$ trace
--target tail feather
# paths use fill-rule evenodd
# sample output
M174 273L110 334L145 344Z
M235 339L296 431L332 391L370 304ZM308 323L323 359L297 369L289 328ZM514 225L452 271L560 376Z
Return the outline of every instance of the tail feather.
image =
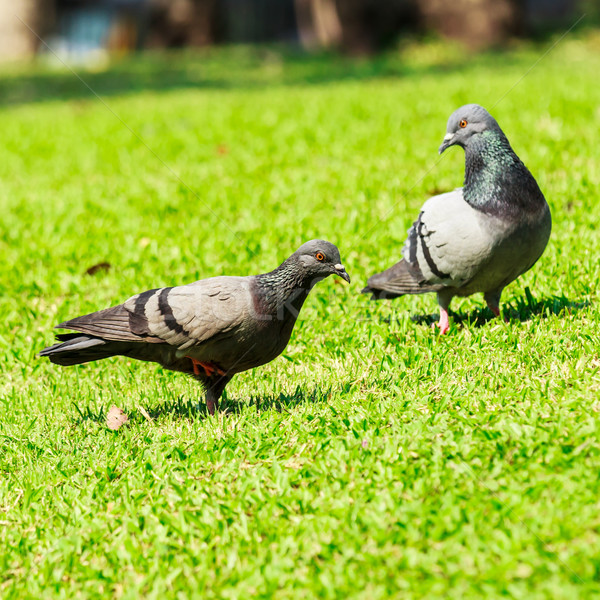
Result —
M433 285L429 285L423 281L422 276L418 270L412 267L403 259L388 269L369 278L367 285L362 291L362 293L371 293L374 300L385 299L393 299L408 294L419 294L437 291L443 286Z
M106 358L124 353L130 345L116 342L111 342L95 337L79 334L60 334L56 336L61 342L44 349L38 355L42 357L48 357L52 363L58 364L64 366L70 366Z
M156 362L168 369L193 374L193 363L186 357L177 357L177 348L164 344L137 342L123 342L107 340L94 336L77 333L57 334L58 343L44 349L39 353L39 357L47 357L52 363L64 366L71 366L104 359L114 356L124 356L143 361Z

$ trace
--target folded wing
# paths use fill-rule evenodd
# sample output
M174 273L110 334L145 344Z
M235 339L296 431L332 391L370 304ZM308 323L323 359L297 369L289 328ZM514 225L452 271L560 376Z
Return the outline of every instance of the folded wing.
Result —
M485 225L484 216L464 201L462 195L462 189L430 198L423 206L421 213L409 231L407 240L402 252L404 258L413 273L416 273L421 285L460 288L477 274L482 265L486 263L491 255L494 247L494 241Z
M251 307L251 297L249 293L249 280L241 277L216 277L184 286L153 289L134 296L121 305L79 317L59 324L56 328L73 330L108 341L123 342L141 342L153 344L168 344L182 350L202 343L217 336L225 335L242 324Z

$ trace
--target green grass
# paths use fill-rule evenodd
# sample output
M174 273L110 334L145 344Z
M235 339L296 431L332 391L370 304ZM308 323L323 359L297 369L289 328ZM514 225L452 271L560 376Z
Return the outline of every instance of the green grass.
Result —
M473 58L452 47L408 45L395 54L362 63L239 49L200 55L151 56L81 76L107 100L102 103L68 72L41 68L7 71L0 84L1 319L0 340L0 597L5 598L495 598L600 598L600 381L598 283L600 278L599 37L564 40L512 89L546 49L531 46ZM114 304L144 289L223 274L250 274L272 269L306 239L322 237L338 244L353 285L327 280L312 291L284 356L265 367L237 376L227 388L226 413L213 420L194 410L201 390L188 378L120 358L64 370L34 356L53 339L52 326L65 319ZM537 178L552 208L554 224L550 245L537 266L505 291L503 301L510 323L492 319L479 296L453 303L456 314L450 334L442 338L429 327L437 308L434 295L374 304L358 293L369 275L397 261L407 229L427 196L462 184L464 153L452 148L438 164L437 152L449 113L467 101L490 107L519 154ZM124 408L132 420L116 433L105 428L104 415L112 403ZM86 268L108 261L111 269L86 276Z

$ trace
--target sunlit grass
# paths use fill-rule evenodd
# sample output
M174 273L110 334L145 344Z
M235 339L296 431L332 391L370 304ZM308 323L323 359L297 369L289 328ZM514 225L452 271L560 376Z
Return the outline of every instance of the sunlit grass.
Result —
M108 104L98 101L67 72L12 73L0 86L1 298L0 465L1 597L369 598L593 597L599 587L600 534L598 529L600 380L598 286L600 275L598 124L600 118L599 57L591 40L563 42L513 88L544 50L528 47L506 54L471 58L451 48L445 65L437 49L401 48L400 54L358 63L229 50L196 57L146 57L139 63L122 63L98 77L84 72ZM350 287L329 279L312 291L285 355L263 368L237 376L228 387L224 414L214 420L195 410L201 390L185 377L121 358L64 370L34 356L53 339L52 327L62 320L123 301L137 291L222 274L250 274L272 269L305 240L318 236L336 243L353 281ZM534 269L506 290L503 300L510 323L493 320L479 297L456 301L452 332L442 339L430 327L437 305L432 295L377 304L358 294L367 277L397 260L407 230L427 196L462 185L464 156L458 148L447 152L439 165L437 153L449 112L469 101L489 107L547 196L555 220L550 246ZM115 433L105 427L104 416L112 403L130 413L130 422ZM103 261L112 266L91 276L85 270Z

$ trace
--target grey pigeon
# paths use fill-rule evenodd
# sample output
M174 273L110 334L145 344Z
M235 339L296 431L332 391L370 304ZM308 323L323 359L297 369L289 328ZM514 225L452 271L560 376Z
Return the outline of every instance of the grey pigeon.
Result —
M350 278L342 265L338 248L324 240L313 240L304 244L277 268L269 273L246 277L222 276L202 280L183 286L154 289L135 295L122 304L61 323L56 328L73 330L79 332L56 335L61 342L41 351L39 356L46 356L54 363L65 366L79 364L118 355L161 364L164 368L191 374L205 386L207 410L213 415L226 385L235 374L270 362L285 349L302 305L314 284L334 273L349 282Z
M371 277L362 293L371 293L375 299L395 298L403 295L436 292L440 309L439 328L443 334L449 330L448 310L452 298L482 292L488 306L497 317L500 313L500 298L504 287L531 268L541 256L547 244L551 229L551 217L548 205L536 181L515 153L495 119L480 105L468 104L456 110L448 119L447 132L439 149L440 154L451 145L461 145L465 152L465 172L464 187L431 198L424 204L418 217L408 232L408 237L402 250L403 259L392 267Z

